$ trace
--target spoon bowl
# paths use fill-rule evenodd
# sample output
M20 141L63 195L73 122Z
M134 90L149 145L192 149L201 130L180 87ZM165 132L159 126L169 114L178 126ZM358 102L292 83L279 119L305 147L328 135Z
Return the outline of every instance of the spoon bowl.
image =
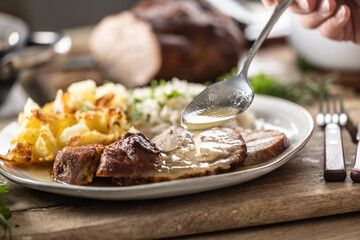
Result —
M234 77L213 84L208 87L197 96L193 100L186 108L182 114L182 126L186 129L192 131L198 131L208 129L216 126L222 123L233 119L238 115L245 111L251 104L254 98L254 91L249 82L247 76L249 66L254 56L270 32L272 28L282 14L293 1L294 0L285 0L276 5L274 12L265 27L250 49L245 60L240 72Z
M244 75L240 74L233 77L216 83L207 88L194 98L194 100L187 106L182 115L182 125L187 127L185 128L193 131L211 128L225 122L233 119L247 109L253 101L254 95L254 91Z

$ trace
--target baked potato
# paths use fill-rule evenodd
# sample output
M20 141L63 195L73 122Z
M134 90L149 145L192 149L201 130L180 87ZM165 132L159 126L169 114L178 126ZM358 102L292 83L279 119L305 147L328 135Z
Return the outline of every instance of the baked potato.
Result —
M47 162L53 162L59 149L65 146L78 146L95 143L108 144L117 140L125 133L130 130L135 131L127 120L125 112L124 113L127 90L122 85L110 83L97 87L94 81L90 80L86 80L70 85L66 94L59 90L54 101L41 107L29 98L25 105L23 112L19 114L18 121L20 127L18 132L11 142L11 146L8 157L2 157L15 164L25 164Z

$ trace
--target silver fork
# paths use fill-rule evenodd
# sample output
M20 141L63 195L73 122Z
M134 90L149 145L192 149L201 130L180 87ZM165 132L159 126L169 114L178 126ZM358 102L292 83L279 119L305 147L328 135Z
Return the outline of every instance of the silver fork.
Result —
M344 157L342 140L341 127L346 125L348 118L345 112L343 104L343 100L341 95L331 95L326 98L324 107L324 98L320 96L319 103L319 112L316 117L316 121L317 125L325 129L325 142L324 165L324 176L325 180L330 182L339 181L344 181L346 177L346 173Z

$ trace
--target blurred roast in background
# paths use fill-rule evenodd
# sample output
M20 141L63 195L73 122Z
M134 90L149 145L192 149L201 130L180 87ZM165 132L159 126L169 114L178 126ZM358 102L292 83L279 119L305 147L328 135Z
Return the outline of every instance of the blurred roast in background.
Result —
M152 78L170 80L173 76L193 82L201 82L212 81L222 74L228 72L236 66L245 45L245 40L239 24L234 20L202 1L184 0L180 1L158 0L144 0L129 10L106 18L95 27L90 39L90 45L91 53L106 71L111 79L116 80L129 87L145 86Z

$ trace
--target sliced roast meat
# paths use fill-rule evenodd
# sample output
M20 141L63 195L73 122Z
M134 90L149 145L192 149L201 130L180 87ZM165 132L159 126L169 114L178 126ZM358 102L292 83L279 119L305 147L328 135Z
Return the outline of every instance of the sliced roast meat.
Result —
M176 129L172 128L153 139L154 143L162 150L162 156L163 160L161 165L152 171L143 174L138 176L115 178L112 180L119 185L129 185L171 180L208 175L224 172L234 169L240 166L244 163L246 156L246 146L244 141L240 134L229 128L216 128L200 133L201 142L199 154L194 144L193 134L180 128Z
M120 140L110 145L106 146L101 157L100 164L96 173L96 177L112 177L117 178L121 177L138 176L157 168L161 162L161 154L158 148L146 137L141 133L126 133Z
M200 133L201 142L198 149L196 149L194 135L193 133L186 131L181 128L171 128L160 135L159 135L153 139L154 143L161 149L167 159L176 161L178 165L204 166L213 165L223 170L224 170L236 167L242 164L245 160L241 157L246 155L246 147L243 138L236 132L228 128L214 128ZM217 164L219 161L225 164ZM173 161L168 162L173 165ZM214 169L208 169L211 171Z
M68 146L61 149L58 153L55 160L53 167L53 176L54 180L60 182L70 184L79 185L88 183L92 182L96 170L98 166L99 160L103 149L103 145L99 144L92 144L79 147L74 147Z
M161 152L165 153L169 153L174 151L180 148L183 144L183 142L181 138L181 134L183 131L182 129L173 127L170 127L165 131L161 134L154 137L152 140L155 143L157 147L161 149Z
M277 156L290 146L289 140L284 133L276 130L257 130L239 129L234 130L241 134L245 141L247 146L248 151L248 155L245 161L244 165L252 165L261 163L266 162L272 159Z

